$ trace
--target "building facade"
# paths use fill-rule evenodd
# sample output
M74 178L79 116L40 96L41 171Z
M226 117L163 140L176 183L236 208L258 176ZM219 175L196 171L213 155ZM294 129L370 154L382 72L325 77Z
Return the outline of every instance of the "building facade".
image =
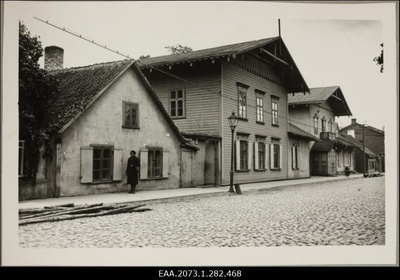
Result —
M280 37L271 38L179 54L143 59L138 64L171 117L182 133L196 143L205 141L204 152L213 164L206 164L197 170L214 169L215 176L207 176L216 180L206 181L216 185L229 183L231 166L232 132L227 119L234 111L239 120L234 132L234 170L235 182L240 183L288 179L289 130L287 100L288 92L307 91L308 87L301 75L283 41Z
M131 60L97 64L84 67L54 70L49 72L59 80L59 95L51 105L51 129L55 132L52 139L53 154L40 164L43 181L41 186L20 183L20 200L48 197L70 196L127 191L125 169L131 150L135 150L140 160L140 177L137 190L175 188L181 186L181 155L183 150L193 152L197 149L187 144L185 140L169 116L139 69ZM39 188L40 192L32 193L32 190Z

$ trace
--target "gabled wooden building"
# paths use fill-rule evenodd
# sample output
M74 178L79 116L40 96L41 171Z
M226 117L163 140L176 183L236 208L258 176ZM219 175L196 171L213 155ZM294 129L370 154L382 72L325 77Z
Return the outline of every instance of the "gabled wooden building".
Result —
M309 91L307 85L281 37L275 37L184 53L144 59L137 62L139 66L173 120L185 137L191 140L193 144L202 147L196 154L207 160L203 162L192 159L190 172L198 173L199 182L185 182L189 186L202 184L228 184L231 164L231 131L227 119L234 111L240 120L234 132L235 152L235 182L240 183L287 179L288 175L289 129L287 99L288 93Z
M340 139L337 138L338 134L336 123L336 117L345 116L351 116L351 111L339 86L334 86L330 87L311 88L309 93L297 93L290 95L288 100L289 108L289 117L291 122L300 128L320 139L322 141L316 141L310 148L310 159L311 175L337 175L337 157L341 150Z

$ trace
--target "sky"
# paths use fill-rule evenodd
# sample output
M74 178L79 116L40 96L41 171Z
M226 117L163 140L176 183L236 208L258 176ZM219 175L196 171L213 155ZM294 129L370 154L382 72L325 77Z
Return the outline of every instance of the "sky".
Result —
M359 5L299 4L270 2L108 2L35 2L6 2L5 16L12 22L22 21L33 35L39 36L43 46L56 45L64 49L64 68L124 59L120 56L35 19L36 17L73 32L134 58L144 55L158 56L168 54L164 47L179 44L189 46L195 50L277 36L278 32L278 17L281 21L281 35L309 87L340 86L353 115L352 117L341 117L337 120L340 127L350 124L352 118L356 118L359 123L363 123L382 129L394 117L387 114L388 99L383 90L387 80L373 60L381 51L380 44L384 42L384 25L385 15L370 9L362 10ZM39 61L43 66L43 58Z

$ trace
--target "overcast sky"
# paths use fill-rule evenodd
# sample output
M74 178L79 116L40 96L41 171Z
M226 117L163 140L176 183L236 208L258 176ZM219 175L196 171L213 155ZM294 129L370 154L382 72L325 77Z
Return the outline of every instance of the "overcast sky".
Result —
M63 28L74 32L134 58L144 55L158 56L168 54L165 46L180 44L189 46L196 50L269 37L278 36L278 18L281 18L281 31L282 37L309 87L340 86L351 110L358 122L381 128L395 116L388 116L387 106L393 101L385 97L384 87L387 81L373 60L381 51L380 45L384 40L384 14L365 5L298 4L288 3L254 2L113 2L16 2L6 3L6 18L12 22L23 21L32 34L39 36L43 46L56 45L64 48L64 67L72 67L123 59L123 57L101 48L33 18L37 17ZM338 120L341 127L350 123L352 117L340 117Z

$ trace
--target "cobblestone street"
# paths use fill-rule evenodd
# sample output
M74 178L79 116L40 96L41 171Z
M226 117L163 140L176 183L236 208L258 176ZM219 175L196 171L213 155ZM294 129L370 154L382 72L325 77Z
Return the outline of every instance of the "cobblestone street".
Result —
M144 202L152 211L140 213L132 213L39 224L33 224L19 227L19 242L21 247L58 248L79 248L162 247L174 248L185 247L223 247L292 246L339 245L385 245L385 182L384 177L366 179L362 178L339 181L273 188L254 191L247 191L240 195L225 193L204 197L179 198L162 201Z

